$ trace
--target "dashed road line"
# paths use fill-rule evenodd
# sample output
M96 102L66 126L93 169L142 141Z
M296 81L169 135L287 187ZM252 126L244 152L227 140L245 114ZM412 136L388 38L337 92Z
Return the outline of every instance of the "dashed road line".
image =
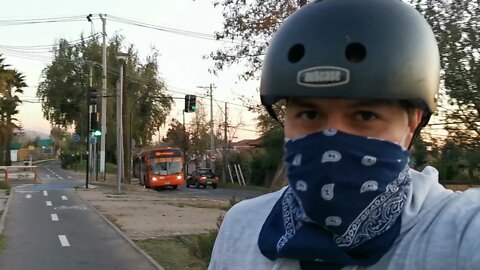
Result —
M51 217L52 221L59 221L59 219L57 215L58 214L51 214Z
M26 197L28 199L32 198L32 195L31 194L27 194Z
M43 191L43 196L48 196L48 192L47 191Z
M46 201L46 205L48 206L52 206L52 202L50 201Z
M64 200L68 200L68 197L66 196L61 196L61 199Z
M59 176L57 177L60 179L65 179L63 177Z
M63 247L69 247L70 245L68 240L66 236L64 235L60 235L58 236L60 241L60 242Z
M72 176L68 176L69 179L72 179Z

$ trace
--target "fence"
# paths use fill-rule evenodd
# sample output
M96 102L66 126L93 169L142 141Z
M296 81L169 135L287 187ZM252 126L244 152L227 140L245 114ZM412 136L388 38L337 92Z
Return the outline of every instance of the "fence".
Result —
M246 185L242 170L240 166L240 164L233 164L235 175L237 180L239 184L244 186ZM232 175L232 171L229 164L227 166L230 177L231 182L234 183L234 178L236 178Z
M16 180L31 180L35 182L37 182L37 166L0 166L0 181L11 182L9 181Z

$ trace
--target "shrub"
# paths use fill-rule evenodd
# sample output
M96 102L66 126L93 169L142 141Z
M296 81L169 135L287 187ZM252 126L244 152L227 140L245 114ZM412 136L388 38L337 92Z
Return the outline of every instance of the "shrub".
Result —
M10 193L10 189L11 189L10 185L6 182L4 181L0 181L0 189L4 189L6 190L6 194L9 195Z

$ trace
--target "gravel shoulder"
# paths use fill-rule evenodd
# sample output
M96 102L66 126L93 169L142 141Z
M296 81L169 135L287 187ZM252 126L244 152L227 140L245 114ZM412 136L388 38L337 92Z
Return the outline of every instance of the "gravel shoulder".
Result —
M111 221L132 240L142 240L152 238L159 238L171 236L204 233L217 228L217 221L218 217L224 214L229 202L227 201L193 198L172 197L156 191L150 190L134 185L124 188L125 192L119 195L115 193L115 189L111 186L94 183L94 185L99 185L95 188L83 189L77 189L77 194L94 207Z

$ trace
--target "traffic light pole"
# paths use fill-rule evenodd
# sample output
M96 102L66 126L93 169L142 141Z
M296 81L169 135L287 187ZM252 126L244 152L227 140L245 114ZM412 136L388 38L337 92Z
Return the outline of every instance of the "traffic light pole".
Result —
M96 141L93 143L91 143L92 134L92 129L98 130L96 129L98 128L96 107L97 105L97 89L93 85L93 66L90 62L89 82L89 86L87 88L86 94L88 110L87 125L87 155L86 178L86 182L85 187L88 188L89 177L93 178L93 174L96 170Z

